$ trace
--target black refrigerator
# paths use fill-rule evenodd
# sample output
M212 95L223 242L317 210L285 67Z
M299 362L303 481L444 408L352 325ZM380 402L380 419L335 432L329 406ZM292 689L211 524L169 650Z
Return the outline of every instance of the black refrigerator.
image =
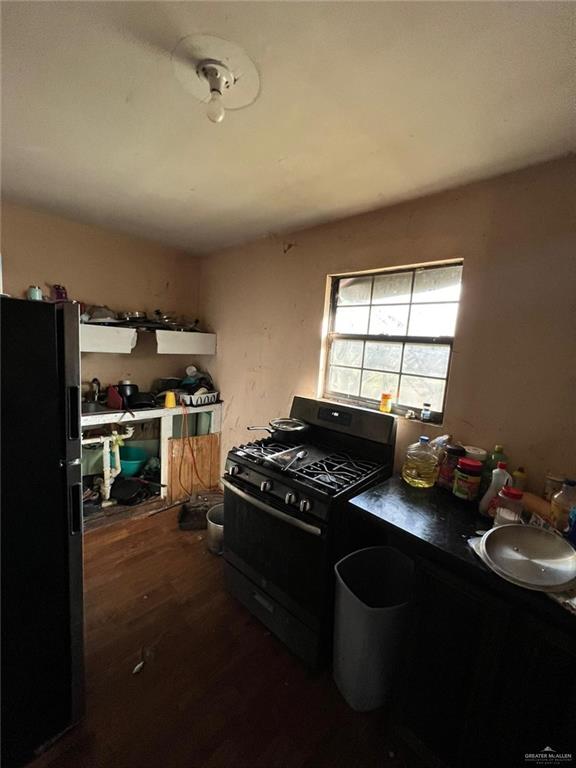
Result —
M2 765L8 768L25 764L81 718L83 711L83 619L81 434L80 423L79 325L77 306L14 299L2 296L0 300L1 374L1 587L2 609L1 685Z

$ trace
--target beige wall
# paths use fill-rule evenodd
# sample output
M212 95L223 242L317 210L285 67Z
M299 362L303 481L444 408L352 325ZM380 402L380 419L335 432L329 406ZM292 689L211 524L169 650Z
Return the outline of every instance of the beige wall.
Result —
M48 293L47 284L60 283L66 286L70 297L89 304L106 304L114 310L145 310L152 313L156 308L196 317L198 309L198 278L197 261L179 250L5 202L2 206L1 250L3 263L4 291L21 298L30 284L40 285ZM131 355L83 354L82 380L88 381L96 375L103 383L112 383L121 378L129 378L145 390L157 376L180 374L192 360L180 355L156 355L152 335L140 334L138 345ZM209 366L211 358L199 359Z
M213 370L225 401L223 436L223 449L249 438L244 428L288 413L293 394L316 395L327 274L416 264L456 258L464 258L463 287L443 430L400 421L397 460L418 433L450 432L463 441L488 448L502 441L514 464L526 465L532 489L539 490L547 469L576 474L576 223L575 219L576 161L571 157L484 182L280 238L273 237L203 259L201 312L218 336L219 351Z

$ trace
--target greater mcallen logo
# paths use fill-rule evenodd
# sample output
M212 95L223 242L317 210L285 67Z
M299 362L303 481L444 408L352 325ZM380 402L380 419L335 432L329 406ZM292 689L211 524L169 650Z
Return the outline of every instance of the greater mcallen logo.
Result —
M539 753L528 753L524 755L526 763L532 763L537 765L552 764L572 763L572 753L559 753L549 746L545 746Z

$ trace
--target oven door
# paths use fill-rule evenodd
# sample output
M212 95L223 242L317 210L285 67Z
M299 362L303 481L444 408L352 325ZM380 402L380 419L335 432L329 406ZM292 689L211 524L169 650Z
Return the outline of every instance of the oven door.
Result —
M293 517L263 497L226 478L223 482L225 488L224 497L224 555L226 560L247 576L250 580L304 623L314 630L322 627L329 602L329 563L326 525L320 521Z

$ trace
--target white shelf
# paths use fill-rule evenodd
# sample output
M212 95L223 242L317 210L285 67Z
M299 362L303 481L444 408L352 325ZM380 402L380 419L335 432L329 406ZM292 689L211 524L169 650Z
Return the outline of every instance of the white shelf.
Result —
M80 323L80 352L86 352L131 354L137 343L137 329L131 328ZM157 346L157 354L215 355L216 350L216 335L209 333L161 330L155 331Z
M81 426L86 427L107 424L121 424L158 419L165 417L171 417L182 415L184 410L182 406L178 406L174 408L157 408L136 410L132 412L128 411L108 411L85 414L81 415ZM209 412L214 414L213 420L219 423L219 419L221 412L221 402L203 406L190 406L186 407L186 412L190 415ZM213 429L210 431L219 431L219 424L217 429Z
M137 329L129 328L80 323L80 352L112 353L130 354L136 345L137 341Z
M162 354L214 355L216 351L216 335L211 333L187 332L156 330L157 348L157 353Z

